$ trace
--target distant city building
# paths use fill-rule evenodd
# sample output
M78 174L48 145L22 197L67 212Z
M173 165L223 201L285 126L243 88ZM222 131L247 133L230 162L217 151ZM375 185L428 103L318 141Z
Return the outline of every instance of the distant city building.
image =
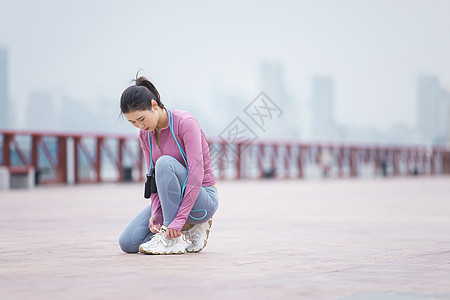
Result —
M12 127L10 123L10 116L11 112L10 105L8 97L8 54L6 48L0 48L0 128Z
M312 92L311 96L312 106L312 129L313 139L332 139L336 137L337 128L334 113L334 83L331 78L327 77L315 76L312 81Z
M442 111L442 123L443 133L442 131L443 142L446 142L450 144L450 89L443 89L442 91L443 101L443 105L444 107Z
M293 97L290 95L286 86L283 64L279 62L265 61L261 65L261 89L269 98L277 104L282 111L281 119L274 122L269 128L266 133L268 137L285 139L286 138L294 138L296 139L300 137L301 128L300 117L301 114L298 102L294 101Z
M264 61L261 66L262 73L261 80L263 92L269 96L274 98L273 100L283 101L287 101L289 97L285 84L284 74L284 70L283 65L279 62L274 62Z
M55 105L51 93L47 92L33 92L30 96L28 105L27 106L27 113L26 124L27 128L35 130L50 130L55 129L55 125L57 125L59 117L55 111ZM67 117L73 117L73 115L67 115ZM73 110L72 113L76 113Z
M435 76L426 76L422 75L418 78L417 115L418 127L418 131L423 141L434 143L438 143L447 142L449 137L449 125L450 103L450 94L442 88L437 77Z

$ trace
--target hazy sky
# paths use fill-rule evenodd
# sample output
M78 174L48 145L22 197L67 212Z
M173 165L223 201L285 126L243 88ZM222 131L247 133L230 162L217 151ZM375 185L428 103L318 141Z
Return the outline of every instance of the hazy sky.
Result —
M260 65L263 60L282 62L285 67L286 86L297 101L308 102L311 86L311 78L315 75L331 76L336 82L336 117L339 123L362 126L374 126L384 130L397 121L413 127L416 125L416 79L419 74L432 74L439 77L443 85L450 89L450 0L420 0L354 0L350 1L330 0L290 1L98 1L0 0L0 44L9 50L10 96L19 108L24 105L32 91L51 91L57 95L66 94L86 102L102 98L110 99L111 105L117 105L121 93L130 83L139 68L143 68L142 74L151 78L159 89L166 104L190 102L195 106L209 101L216 88L236 94L250 102L262 89L260 78Z

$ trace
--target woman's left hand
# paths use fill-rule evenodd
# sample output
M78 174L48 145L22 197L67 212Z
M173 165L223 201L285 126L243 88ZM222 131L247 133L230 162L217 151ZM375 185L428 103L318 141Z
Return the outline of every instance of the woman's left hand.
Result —
M166 232L166 236L169 238L176 238L180 236L181 236L181 232L177 230L170 228L168 228Z

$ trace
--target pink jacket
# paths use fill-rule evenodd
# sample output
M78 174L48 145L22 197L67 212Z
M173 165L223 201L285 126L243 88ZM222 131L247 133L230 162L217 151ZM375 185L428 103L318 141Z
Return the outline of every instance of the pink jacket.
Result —
M171 110L173 117L173 131L180 145L186 154L189 168L189 174L182 202L175 218L168 227L173 229L180 230L185 223L199 193L201 186L208 186L216 184L210 157L209 146L205 136L196 118L190 113L186 111L176 110ZM155 163L162 155L168 155L173 157L186 167L178 147L173 137L168 124L167 128L161 128L159 141L161 147L157 146L155 132L151 132L153 162ZM151 194L151 213L155 218L155 224L163 224L163 219L161 205L158 194ZM148 171L150 165L150 152L148 135L148 131L140 130L140 144L144 154Z

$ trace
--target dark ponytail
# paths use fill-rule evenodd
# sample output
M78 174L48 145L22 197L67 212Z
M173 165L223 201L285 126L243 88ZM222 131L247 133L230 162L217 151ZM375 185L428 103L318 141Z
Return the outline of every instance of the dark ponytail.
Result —
M122 94L120 102L120 106L121 112L125 114L131 112L136 111L151 110L151 99L155 100L160 108L164 108L164 104L161 102L159 93L155 87L148 79L143 76L137 77L138 73L135 80L135 85L128 87Z

